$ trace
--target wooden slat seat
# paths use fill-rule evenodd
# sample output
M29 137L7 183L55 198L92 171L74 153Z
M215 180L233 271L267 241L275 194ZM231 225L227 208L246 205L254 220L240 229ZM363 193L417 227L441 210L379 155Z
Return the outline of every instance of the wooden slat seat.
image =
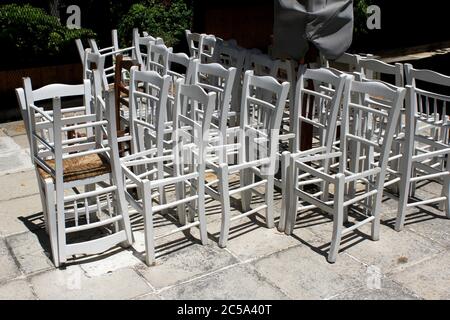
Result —
M109 163L101 156L97 154L82 156L63 160L64 174L64 182L68 182L90 178L109 173L111 172L111 168ZM39 168L39 174L44 180L52 176L41 168ZM55 168L55 160L47 160L46 162L51 168Z

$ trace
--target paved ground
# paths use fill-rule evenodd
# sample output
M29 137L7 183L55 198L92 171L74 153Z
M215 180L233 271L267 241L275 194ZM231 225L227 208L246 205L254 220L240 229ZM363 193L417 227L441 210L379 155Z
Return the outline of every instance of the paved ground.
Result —
M239 299L450 299L450 224L437 209L421 208L409 212L406 229L400 234L392 230L397 205L393 200L384 202L381 241L373 242L361 232L348 235L335 265L327 263L326 256L330 240L331 220L314 212L305 213L297 224L294 237L288 237L274 230L265 229L261 217L234 222L228 248L220 249L217 245L220 223L219 209L215 203L208 203L208 229L210 236L210 245L200 246L196 229L188 236L182 233L157 241L157 265L149 268L142 263L143 240L142 227L139 217L133 217L133 225L136 242L132 249L114 249L98 257L91 257L71 263L64 269L55 269L48 257L49 247L47 237L42 228L42 211L34 171L30 163L26 135L20 123L0 124L0 299ZM157 233L164 233L171 225L164 217L157 217ZM420 194L439 193L439 189L432 184L421 188Z

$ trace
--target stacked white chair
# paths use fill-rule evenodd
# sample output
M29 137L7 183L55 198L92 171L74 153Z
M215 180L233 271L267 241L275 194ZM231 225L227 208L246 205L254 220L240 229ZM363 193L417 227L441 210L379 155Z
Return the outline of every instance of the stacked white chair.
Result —
M127 198L131 206L144 216L144 225L146 256L146 264L151 265L155 260L155 238L153 224L154 214L176 207L180 226L167 234L157 237L160 238L196 227L200 228L201 242L207 244L207 236L205 212L205 161L204 157L208 141L206 132L209 128L214 107L215 93L205 93L200 87L193 85L184 85L180 79L176 87L175 108L173 114L174 138L173 149L160 155L161 147L142 146L145 142L135 143L133 153L122 159L123 172L128 182L126 188L137 188L138 192L134 195L126 191ZM130 89L131 97L130 106L135 111L139 105L144 108L153 110L144 114L152 114L157 124L156 128L151 123L151 119L144 121L134 117L139 113L132 111L134 124L142 127L146 131L150 131L160 135L163 130L162 125L164 114L163 110L166 106L169 83L169 75L163 78L154 72L144 72L133 69ZM176 193L176 201L168 203L161 197L164 188L175 185ZM199 220L187 223L186 208L193 201L197 202L195 207L189 207L190 215L194 216L191 211L195 210ZM153 92L142 92L137 90L138 82L144 82L144 87L151 87L159 93L153 96ZM164 171L164 167L169 162L173 165L172 170ZM137 142L140 138L136 129L133 134L133 138ZM185 197L186 188L190 190L191 196ZM155 141L161 140L157 135ZM155 203L158 197L159 201Z
M379 60L368 58L360 58L359 61L360 73L356 73L356 77L361 81L372 80L376 80L385 82L397 87L404 88L404 68L402 64L398 63L394 65L388 64ZM395 198L398 193L398 183L400 180L399 164L402 156L401 151L401 144L404 139L404 121L405 112L404 107L402 104L396 131L393 137L392 152L389 158L387 176L385 180L385 187L391 192L386 192L387 195L392 197L391 193L393 193Z
M83 85L73 86L58 84L52 84L36 90L32 90L30 78L26 78L24 82L25 100L27 104L29 133L31 143L30 147L36 169L47 222L53 259L56 266L66 263L70 256L101 253L119 244L127 246L132 243L132 237L120 168L116 138L114 113L110 106L106 106L102 98L98 95L96 106L103 109L90 114L92 102L90 82L86 80ZM61 110L61 99L74 97L83 96L84 106ZM69 238L71 234L86 234L95 230L107 231L107 233L98 234L96 238L80 241ZM52 100L52 111L47 111L37 105L44 100ZM83 131L83 135L69 136L70 131L78 132ZM73 195L64 192L75 188L79 191ZM41 134L45 131L52 132L51 136Z
M331 245L328 257L329 262L335 262L343 236L368 223L372 224L371 236L373 240L379 240L380 210L385 176L393 137L398 119L405 95L405 89L399 88L393 89L381 83L375 82L362 82L352 81L350 94L346 98L343 107L340 142L338 151L329 152L331 145L326 149L311 150L291 155L289 167L287 185L291 187L288 195L289 211L286 223L286 234L292 234L298 211L302 211L317 208L333 216L333 231ZM363 219L344 229L344 224L348 219L348 213L350 209ZM368 156L373 149L380 155L375 160ZM334 162L339 163L339 167L336 171L329 165ZM349 102L351 94L359 97L358 101ZM317 186L318 190L305 189L305 186ZM330 201L330 188L333 192L333 197ZM369 99L377 96L377 101ZM347 154L350 149L352 154ZM316 166L319 161L320 165Z
M405 132L405 140L402 152L403 156L400 167L400 171L402 179L400 183L400 195L397 219L395 228L398 232L404 228L407 208L435 203L442 203L446 216L450 219L450 163L449 158L450 150L448 109L450 104L450 96L421 89L424 84L438 86L449 89L450 85L450 77L428 70L417 70L407 63L405 68L408 96L406 107ZM423 200L410 198L415 194L416 182L433 180L442 185L442 196Z
M336 129L340 123L341 110L342 100L348 100L350 90L348 77L343 74L339 76L326 69L307 69L304 65L299 71L299 77L295 91L296 96L293 108L293 119L290 125L294 135L291 152L286 151L278 155L281 162L281 174L280 179L275 179L275 185L281 189L282 193L282 203L280 219L278 226L278 230L282 232L285 230L285 226L287 214L289 207L288 198L287 196L291 186L287 184L288 178L288 169L290 154L299 154L303 150L300 150L302 139L305 133L303 131L305 124L309 125L309 129L313 131L313 145L315 152L321 151L326 154L335 151L339 142L336 139ZM309 89L309 82L313 82L313 87Z
M238 160L236 164L222 163L215 161L208 161L208 166L216 175L218 179L208 183L205 190L214 199L221 202L222 218L219 246L225 248L229 235L230 223L264 210L267 228L274 228L273 204L274 190L274 175L276 171L276 154L278 150L278 136L283 112L289 89L289 83L280 84L273 77L255 77L252 71L247 71L245 75L240 120L240 129L238 135L238 143L234 148L226 151L238 152ZM230 196L241 193L241 198L243 213L232 217L231 215ZM230 190L230 176L239 173L240 187ZM264 204L252 209L251 201L253 193L264 200ZM265 192L261 193L256 189L261 186L265 186ZM259 176L262 180L255 182L255 176Z
M133 58L136 60L142 71L146 70L149 58L148 55L148 47L149 43L154 44L163 45L164 43L163 39L159 38L155 38L145 33L143 36L140 35L138 30L136 27L133 31Z
M221 162L225 162L225 157L227 153L225 149L228 141L229 134L234 128L229 127L231 107L231 97L235 79L236 68L232 68L226 69L218 63L203 64L197 59L192 61L191 72L190 77L191 83L199 86L207 92L216 92L216 100L212 117L211 126L209 130L210 144L214 154L217 154ZM232 131L231 136L235 135Z

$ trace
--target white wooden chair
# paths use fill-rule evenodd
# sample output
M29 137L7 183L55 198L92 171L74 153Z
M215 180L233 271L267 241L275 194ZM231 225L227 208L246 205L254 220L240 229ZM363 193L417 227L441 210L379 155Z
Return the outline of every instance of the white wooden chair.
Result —
M292 119L290 125L291 132L294 136L291 140L291 151L279 152L278 157L281 162L281 174L280 179L275 179L275 185L281 189L282 193L282 205L278 230L284 232L289 203L288 202L288 194L290 186L287 185L289 160L291 154L297 154L303 152L300 148L303 134L304 124L308 124L313 132L313 147L315 151L321 150L325 153L331 153L337 149L339 150L338 141L336 138L336 128L340 125L342 112L341 111L342 101L347 100L350 93L349 82L350 78L343 74L337 75L327 69L307 69L306 66L302 66L299 71L299 76L295 92L296 98L292 113ZM313 88L309 89L309 82L313 82Z
M91 49L86 49L85 51L83 67L83 80L89 80L91 83L92 96L97 97L95 96L99 95L103 97L104 92L110 91L110 85L107 79L104 66L105 64L105 57L97 53L93 53ZM97 73L99 76L94 77L94 73Z
M295 113L294 108L296 95L297 72L296 74L297 63L292 60L278 60L276 67L275 76L277 80L281 83L286 81L291 84L289 93L288 98L283 116L281 127L280 143L289 144L289 150L292 151L293 150L291 144L294 137L294 132L292 126L295 117Z
M188 73L188 69L190 65L191 58L190 58L184 53L174 53L169 50L168 58L167 75L169 75L173 84L175 84L178 79L183 79L186 81L190 81L190 79L186 80L186 77Z
M232 67L236 68L236 73L232 95L231 108L235 118L233 125L238 125L239 121L239 116L242 93L243 80L244 76L244 66L247 53L245 49L237 47L238 46L222 41L217 41L214 52L213 62L220 64L226 68L230 68Z
M148 53L147 51L149 43L154 44L161 45L165 44L164 43L163 39L159 38L155 38L145 33L143 36L140 35L138 30L136 27L133 31L133 46L134 50L133 53L133 57L138 63L142 71L145 71L148 63Z
M397 87L404 88L404 68L403 64L397 63L394 65L388 64L376 59L360 57L359 64L360 72L355 74L358 80L363 81L363 79L370 80L368 81L375 80L382 81ZM386 192L387 195L392 197L391 193L394 194L394 199L398 199L395 195L399 193L398 184L400 180L399 163L402 157L401 150L401 144L404 139L404 120L405 110L402 104L400 114L392 146L392 152L388 162L388 170L385 182L385 188L391 192Z
M253 70L255 75L260 76L270 76L276 78L278 73L279 69L280 60L274 60L269 56L264 54L258 53L253 53L252 51L248 51L246 56L244 70Z
M149 71L154 71L163 76L167 74L168 70L169 60L169 54L174 49L168 48L163 44L154 44L153 42L149 42L147 46L147 50L148 56L146 70Z
M343 71L347 73L359 72L361 71L359 63L361 56L356 54L344 53L343 55L334 61L329 61L321 55L321 61L322 67L328 68L330 67Z
M191 83L199 86L207 92L216 92L216 99L210 128L209 129L209 140L211 148L214 149L213 153L216 153L220 160L219 161L224 162L227 153L225 149L228 142L229 134L234 137L233 128L229 128L230 116L235 116L231 110L231 97L235 79L236 72L236 68L232 67L228 69L216 63L202 64L198 59L191 61L192 65L189 69L192 71L190 77Z
M156 213L176 207L181 226L164 235L157 237L160 238L196 227L200 228L201 242L207 244L207 234L205 212L205 163L204 156L207 143L207 131L209 127L214 107L215 93L205 93L200 87L193 85L183 85L181 78L177 83L174 115L174 142L171 152L158 157L158 148L149 149L133 154L122 159L123 171L127 179L132 186L137 188L139 197L126 193L127 198L132 207L144 216L145 247L146 251L146 262L149 266L155 262L155 237L153 227L153 218ZM168 89L169 77L162 78L154 72L146 73L133 70L133 81L143 81L150 84L159 78L159 83ZM163 117L164 102L150 95L132 89L133 100L139 96L145 99L155 101L155 116ZM156 202L156 198L161 194L161 189L175 185L177 200L169 203L162 201ZM193 202L197 202L195 208L190 206L189 211L196 210L198 221L186 223L186 206ZM163 175L161 173L161 169L155 170L158 166L162 169L167 162L172 162L173 170ZM143 121L136 121L136 124L141 125L145 128L151 127ZM191 196L185 197L186 186L190 188ZM157 137L156 141L162 138Z
M393 89L379 82L362 82L352 81L350 94L344 102L342 119L340 143L340 150L331 152L322 149L305 151L300 153L291 155L289 167L287 185L291 187L288 195L289 207L289 212L286 223L286 234L292 234L298 212L318 208L333 216L333 231L331 245L327 260L332 263L336 261L342 237L356 229L368 223L372 224L371 236L373 240L379 240L380 209L383 192L383 187L391 144L406 91L402 88ZM349 209L360 217L352 226L344 228ZM373 161L368 155L373 149L380 155ZM329 167L333 160L339 163L339 167L337 171ZM351 93L360 97L358 102L350 102ZM303 187L317 185L317 190ZM369 100L374 96L378 97L377 101ZM330 188L334 198L330 201ZM316 162L321 162L321 167L316 167ZM368 156L361 162L362 155ZM352 150L350 155L347 150Z
M203 38L200 55L200 59L201 63L210 63L214 62L213 60L215 48L218 40L215 36L211 35L204 35Z
M91 114L87 112L77 114L73 112L61 112L61 99L76 96L83 96L86 104L92 104L90 97L91 92L89 80L80 86L72 86L53 84L33 91L30 80L26 77L24 87L29 119L29 130L31 138L31 150L41 186L42 198L47 217L53 260L57 267L67 262L67 257L84 254L97 254L105 251L118 244L128 245L132 243L131 228L125 199L123 182L120 175L120 167L116 139L114 113L99 96L99 103L95 104L104 110ZM97 238L88 240L76 238L71 239L70 235L75 234L80 235L90 233L100 229L107 232L101 235L97 233ZM39 101L52 100L53 111L47 111L36 105ZM71 137L67 133L74 130L84 132L84 137ZM41 133L44 128L53 132L51 140ZM65 190L77 189L76 194L66 194ZM97 189L91 189L94 184L102 187ZM91 109L85 105L80 111ZM107 140L102 139L106 134ZM84 191L79 190L84 186ZM35 117L38 113L40 118Z
M190 57L196 59L200 59L201 55L201 51L203 47L204 34L197 33L193 33L189 30L185 30L185 33L188 46L190 55Z
M408 92L408 97L406 105L405 134L405 141L403 149L403 157L400 163L400 170L402 179L400 183L400 195L398 211L395 228L398 232L403 229L406 217L407 208L435 203L440 203L447 217L450 218L450 165L449 156L450 152L449 129L449 116L450 96L422 89L423 85L432 85L438 88L450 89L450 77L432 71L414 69L411 64L406 64L405 69ZM423 200L410 197L415 195L416 183L422 181L434 181L442 185L442 196Z
M115 64L117 55L121 54L126 56L133 52L134 47L119 48L119 44L117 30L113 29L111 32L112 41L112 45L108 47L99 48L95 39L88 39L90 47L92 53L98 54L104 58L105 63L104 72L104 76L107 81L108 86L112 87L114 83L115 77Z
M262 77L254 76L253 71L247 71L244 80L240 126L238 137L238 144L232 149L227 150L227 152L238 152L238 160L236 164L223 163L211 161L207 161L208 167L217 175L217 179L208 183L205 190L214 199L221 202L222 210L222 219L219 246L224 248L227 243L231 221L247 217L260 211L265 210L266 223L268 228L274 228L273 206L274 186L274 175L276 171L276 154L278 150L278 136L283 112L289 89L289 83L280 84L272 77ZM241 192L242 207L244 212L231 218L230 196ZM230 190L229 180L230 176L239 173L240 181L240 187ZM251 204L252 194L255 194L264 200L264 204L252 209ZM265 186L265 193L260 193L256 188L260 186ZM261 177L260 181L254 182L255 176Z

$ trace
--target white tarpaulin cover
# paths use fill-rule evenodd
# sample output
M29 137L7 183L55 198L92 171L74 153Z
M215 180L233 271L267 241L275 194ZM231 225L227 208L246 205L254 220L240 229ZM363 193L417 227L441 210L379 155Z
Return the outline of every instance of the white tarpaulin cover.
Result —
M314 44L327 59L333 60L340 57L351 45L353 33L353 0L275 0L274 35L273 51L275 55L281 57L289 57L295 59L302 59L309 48L308 41Z

